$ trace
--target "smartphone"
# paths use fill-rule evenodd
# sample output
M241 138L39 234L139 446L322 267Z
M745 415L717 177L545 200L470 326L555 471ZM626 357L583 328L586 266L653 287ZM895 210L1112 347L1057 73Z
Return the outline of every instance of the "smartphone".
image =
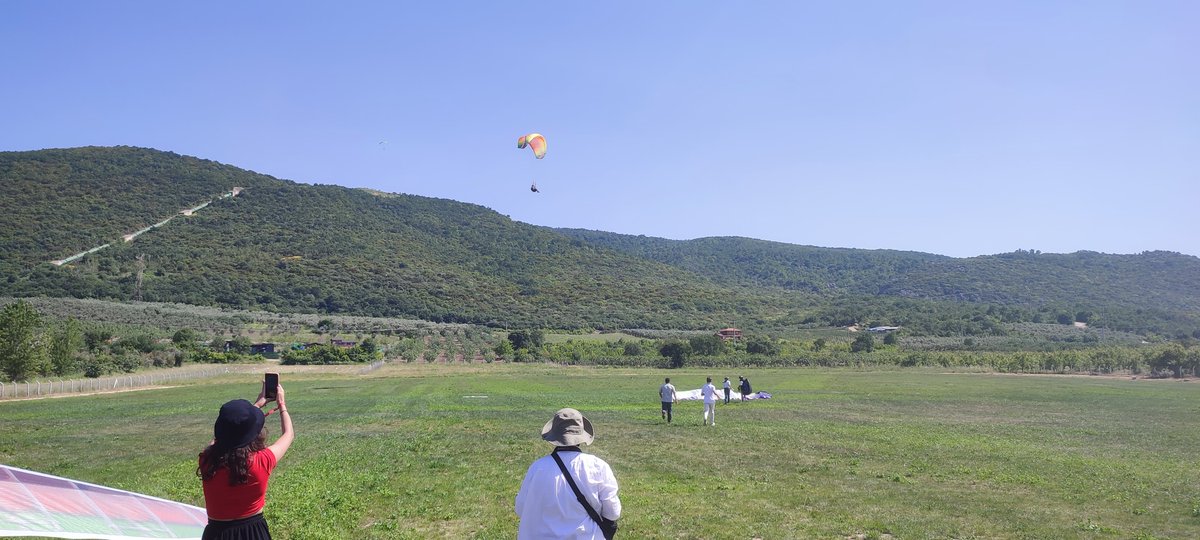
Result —
M276 399L277 387L279 383L279 373L265 373L264 378L264 397L268 399Z

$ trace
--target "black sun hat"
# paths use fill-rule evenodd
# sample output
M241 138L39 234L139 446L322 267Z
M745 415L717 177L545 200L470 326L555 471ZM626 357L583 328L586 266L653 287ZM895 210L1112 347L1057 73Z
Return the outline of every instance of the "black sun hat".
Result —
M218 416L214 425L214 446L222 450L229 450L243 447L252 443L261 431L265 420L265 415L260 409L245 399L237 399L225 403L221 408Z

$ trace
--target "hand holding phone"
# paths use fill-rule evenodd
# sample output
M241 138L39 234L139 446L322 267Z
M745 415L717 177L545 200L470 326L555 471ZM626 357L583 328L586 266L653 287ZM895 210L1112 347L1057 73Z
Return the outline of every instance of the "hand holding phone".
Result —
M264 378L264 383L263 396L268 400L274 400L277 396L277 388L279 384L279 373L265 373Z

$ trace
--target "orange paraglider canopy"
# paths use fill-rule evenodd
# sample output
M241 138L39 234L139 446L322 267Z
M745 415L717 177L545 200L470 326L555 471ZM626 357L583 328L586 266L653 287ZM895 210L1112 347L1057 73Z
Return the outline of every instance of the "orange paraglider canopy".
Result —
M545 138L541 134L533 133L528 135L522 136L518 139L518 148L522 149L527 146L531 148L536 158L540 159L544 158L546 152L547 146Z

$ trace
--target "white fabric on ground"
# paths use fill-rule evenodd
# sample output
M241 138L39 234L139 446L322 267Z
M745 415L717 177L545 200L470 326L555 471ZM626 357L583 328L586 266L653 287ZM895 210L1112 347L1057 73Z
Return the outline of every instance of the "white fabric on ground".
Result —
M676 394L679 401L703 400L701 389L681 391L677 390ZM747 396L747 400L762 399L768 399L770 394L763 392L753 392ZM733 389L730 393L730 401L741 401L741 393ZM723 392L721 396L723 402Z

